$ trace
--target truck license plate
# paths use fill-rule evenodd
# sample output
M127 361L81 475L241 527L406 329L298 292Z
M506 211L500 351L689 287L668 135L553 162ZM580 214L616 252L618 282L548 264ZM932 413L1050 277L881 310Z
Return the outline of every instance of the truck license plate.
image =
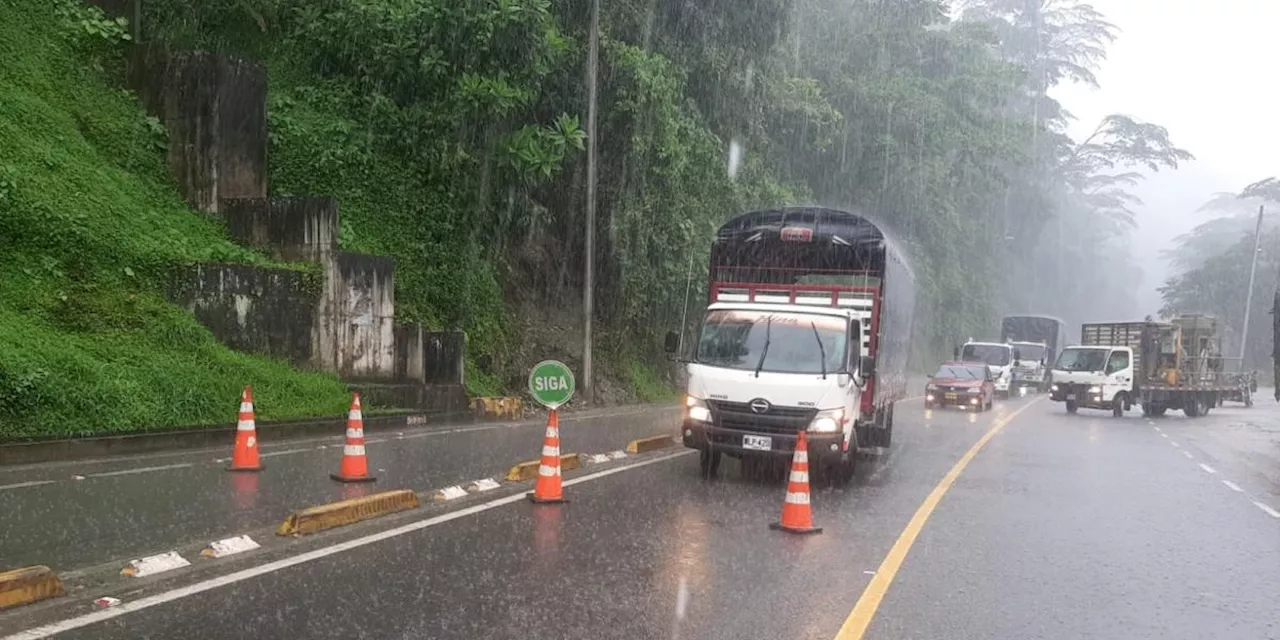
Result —
M772 449L772 438L759 436L744 435L742 445L744 449L768 451Z
M945 399L949 400L953 400L957 399L957 394L955 393L946 393L945 395Z
M1066 394L1065 399L1066 400L1074 400L1076 395L1068 393L1070 394Z

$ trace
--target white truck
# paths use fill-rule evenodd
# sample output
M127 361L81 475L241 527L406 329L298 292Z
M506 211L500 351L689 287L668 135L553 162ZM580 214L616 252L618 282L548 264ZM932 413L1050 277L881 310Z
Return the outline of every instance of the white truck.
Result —
M890 446L895 402L907 396L906 371L914 301L914 277L906 261L891 240L869 220L855 214L822 208L794 208L747 213L727 222L719 230L711 250L709 303L692 355L684 360L688 380L682 431L684 446L700 450L703 475L715 475L722 456L767 458L783 464L792 457L799 431L806 431L811 465L833 482L846 482L852 477L857 451ZM674 331L666 336L666 351L677 351L681 339Z
M955 358L960 361L967 362L981 362L986 364L991 371L997 396L1009 398L1014 387L1014 363L1018 355L1015 348L1012 344L999 342L980 342L971 339L962 346L956 349Z
M1048 345L1042 342L1013 341L1009 343L1017 353L1012 369L1012 384L1011 391L1016 390L1021 396L1028 390L1038 393L1048 388L1045 383L1049 365L1047 361L1048 353Z

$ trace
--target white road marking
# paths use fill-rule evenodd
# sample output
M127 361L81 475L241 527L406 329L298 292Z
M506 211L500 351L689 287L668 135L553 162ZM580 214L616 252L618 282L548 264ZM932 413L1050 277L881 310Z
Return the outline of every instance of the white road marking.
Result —
M1268 505L1258 501L1253 502L1254 505L1274 518L1280 519L1280 513Z
M1182 451L1183 455L1189 459L1194 459L1194 456L1189 452L1184 450Z
M86 477L106 477L137 474L158 471L193 467L193 463L183 463L178 464L136 468L109 472L86 474Z
M1153 429L1157 432L1159 433L1163 433L1162 429L1160 427L1156 426L1153 425Z
M1236 492L1243 492L1243 489L1232 481L1223 479L1222 481L1224 485Z
M1161 437L1166 438L1166 439L1169 437L1167 433L1161 432L1160 433Z
M274 451L266 453L261 453L260 456L264 458L269 457L284 455L303 452L309 452L313 450L309 448L303 449L288 449L280 451Z
M13 489L51 484L58 481L52 480L44 480L42 481L31 481L5 485L0 485L0 490Z
M1180 448L1180 444L1176 441L1172 441L1171 439L1170 443L1173 447L1178 448Z
M232 584L417 531L457 519L526 500L525 492L515 494L329 546L160 593L134 601L9 635L0 640L35 640L109 620L128 613L139 611ZM563 486L570 486L692 454L692 450L674 453L636 463L604 470L564 481Z
M1206 472L1210 474L1215 474L1216 470L1212 468L1212 467L1208 465L1203 463L1199 463L1199 466Z

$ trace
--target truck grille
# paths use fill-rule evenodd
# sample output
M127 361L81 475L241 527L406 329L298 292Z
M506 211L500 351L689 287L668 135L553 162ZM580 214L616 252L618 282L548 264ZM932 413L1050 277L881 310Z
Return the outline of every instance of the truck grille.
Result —
M817 413L816 409L800 407L772 406L764 413L754 413L748 403L711 400L707 402L711 410L714 424L722 428L757 433L788 433L793 434L808 427Z

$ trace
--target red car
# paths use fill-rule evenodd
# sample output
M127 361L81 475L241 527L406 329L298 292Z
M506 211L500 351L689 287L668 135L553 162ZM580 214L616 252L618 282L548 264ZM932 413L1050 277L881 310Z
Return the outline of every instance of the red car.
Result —
M926 389L925 404L926 410L939 406L954 406L985 411L992 408L995 389L990 370L986 364L981 362L947 362L942 364L937 372L931 376Z

